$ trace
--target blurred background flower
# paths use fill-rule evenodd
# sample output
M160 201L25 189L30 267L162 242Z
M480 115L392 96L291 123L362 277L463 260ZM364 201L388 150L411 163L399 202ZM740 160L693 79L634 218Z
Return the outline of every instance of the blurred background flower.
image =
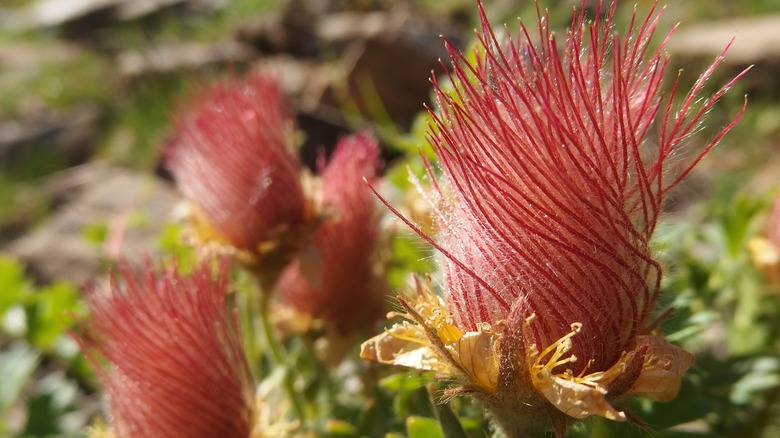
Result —
M749 243L749 248L753 262L755 265L768 280L773 285L780 287L780 196L775 200L766 222L765 235L753 238Z
M93 290L89 297L90 317L80 324L78 340L84 352L93 364L109 398L109 426L117 437L147 436L152 437L249 437L254 425L254 383L244 351L235 310L227 301L228 264L223 263L215 277L211 266L203 264L188 276L179 275L174 265L156 274L151 263L143 273L133 273L127 265L111 278L110 290Z
M173 174L180 189L192 203L189 219L193 241L201 245L228 245L253 254L263 253L263 246L278 246L273 240L282 239L288 233L294 234L306 219L307 205L300 178L301 169L294 150L295 125L293 115L275 78L254 73L246 77L217 83L193 94L191 107L182 107L182 113L175 117L176 133L163 152L166 164Z
M321 181L323 218L315 233L314 242L302 250L282 275L277 286L280 301L310 318L324 322L334 333L345 334L369 327L383 316L387 289L379 257L382 238L379 227L379 213L374 196L367 185L377 183L380 164L380 150L376 140L366 133L341 139L321 174Z

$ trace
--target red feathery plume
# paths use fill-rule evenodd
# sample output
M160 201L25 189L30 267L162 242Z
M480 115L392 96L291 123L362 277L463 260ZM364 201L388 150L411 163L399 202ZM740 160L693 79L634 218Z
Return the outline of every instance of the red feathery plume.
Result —
M407 219L401 218L440 251L447 307L433 292L431 281L417 282L413 291L398 297L406 320L361 344L362 359L440 372L453 379L452 393L469 393L484 404L494 425L507 436L540 435L551 428L562 437L571 421L595 415L624 422L631 417L611 404L621 396L634 395L665 402L675 397L692 355L664 340L651 316L660 290L661 268L649 245L666 195L733 126L736 119L690 155L684 146L690 134L699 128L704 115L737 79L731 81L707 99L701 99L705 84L722 57L718 58L677 104L678 81L666 97L660 89L668 59L663 52L666 40L654 51L649 47L660 16L652 9L645 20L632 19L624 37L612 32L616 0L602 18L601 1L594 20L586 20L584 0L561 44L549 26L549 18L538 12L539 35L535 39L524 26L518 38L499 43L480 4L481 30L473 64L448 43L452 66L447 87L434 83L439 109L433 112L430 139L441 170L440 177L429 167L438 236L429 237Z
M205 263L188 276L179 275L174 266L156 274L151 268L140 274L134 274L125 266L112 279L110 294L101 294L96 291L89 296L92 318L82 324L82 336L77 340L98 371L98 375L109 396L112 427L118 437L249 437L253 426L253 380L243 349L236 316L226 303L227 285L227 269L216 279L212 279L211 269Z
M480 323L536 318L524 327L508 327L522 332L526 345L549 346L572 331L572 323L582 323L581 332L572 338L571 354L582 359L570 365L573 373L604 371L616 363L623 352L630 350L638 334L647 333L659 290L660 266L653 258L649 242L662 208L663 198L720 139L733 125L733 121L708 143L687 156L686 139L699 127L703 116L728 89L734 80L703 101L701 93L720 56L677 104L677 81L666 96L660 89L668 59L664 52L665 40L653 51L650 44L660 16L652 9L644 21L632 20L623 38L612 31L616 4L614 0L604 18L586 19L584 8L574 14L571 28L560 45L545 16L538 14L538 44L524 26L518 38L500 43L480 6L481 25L476 61L472 65L450 44L452 90L434 83L440 112L430 111L435 124L431 140L443 173L438 190L443 205L437 213L441 233L437 245L446 256L444 265L450 310L462 330L475 331Z
M376 179L380 160L380 150L375 140L365 133L342 139L338 144L329 162L322 172L322 201L325 218L317 229L313 247L306 248L281 276L278 285L281 300L301 312L326 321L341 329L348 330L364 326L381 316L384 300L383 290L377 280L375 251L379 233L375 198L364 182Z
M203 91L195 100L193 109L187 110L176 119L177 131L175 138L164 151L166 164L173 174L180 189L196 205L211 227L233 246L243 249L254 249L258 243L267 240L274 232L300 224L304 219L305 202L299 174L300 168L298 160L291 150L294 133L294 120L276 80L260 74L253 74L242 80L225 81Z

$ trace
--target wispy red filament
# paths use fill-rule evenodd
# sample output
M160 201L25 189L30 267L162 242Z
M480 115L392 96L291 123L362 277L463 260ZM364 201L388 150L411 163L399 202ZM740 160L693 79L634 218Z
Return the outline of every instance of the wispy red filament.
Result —
M447 45L453 65L449 78L454 87L441 86L434 80L440 111L430 111L436 127L430 138L442 169L437 217L441 231L436 245L443 251L449 305L459 325L473 331L481 321L493 323L508 319L510 311L528 317L535 313L537 321L525 328L530 344L547 347L569 332L572 322L582 323L582 332L573 338L573 355L585 359L572 365L576 374L591 360L589 372L608 369L647 327L659 291L660 269L648 245L662 208L663 198L720 139L731 127L734 121L675 169L670 162L705 114L726 91L733 81L699 104L702 89L721 57L702 75L680 104L676 104L677 81L668 96L661 95L661 84L668 61L663 52L666 41L656 50L649 48L660 17L653 8L642 22L631 21L624 38L613 33L614 1L604 19L587 20L583 12L576 12L562 47L548 25L549 20L539 12L538 44L523 26L518 38L500 44L481 9L481 30L476 62L471 64L453 46Z

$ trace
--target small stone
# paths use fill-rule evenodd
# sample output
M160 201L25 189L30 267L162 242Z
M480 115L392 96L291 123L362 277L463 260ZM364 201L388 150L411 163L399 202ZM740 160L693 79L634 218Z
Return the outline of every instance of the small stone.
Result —
M36 116L18 120L0 120L0 170L6 170L16 167L27 157L48 154L51 161L65 165L73 165L82 163L92 154L95 144L98 126L102 113L97 105L87 103L74 106L66 111L46 110Z
M682 28L675 32L668 45L668 49L671 55L677 57L705 57L712 58L720 54L725 46L733 39L733 43L727 52L724 62L730 64L747 65L780 60L780 15L749 18L744 18L699 24Z
M154 177L104 165L99 162L71 169L51 177L44 185L44 191L54 198L58 198L63 204L35 231L12 242L7 248L8 254L24 263L37 282L48 283L60 278L79 285L99 277L104 269L104 263L122 258L132 262L139 262L149 255L155 254L161 230L169 220L173 210L180 197L174 188ZM86 235L90 229L105 229L105 240L101 243L89 240Z
M187 70L198 70L213 65L234 65L247 62L255 57L254 51L247 45L230 40L207 43L180 43L156 46L143 52L134 50L126 51L119 54L117 58L118 70L125 79L132 80L146 75L174 73Z

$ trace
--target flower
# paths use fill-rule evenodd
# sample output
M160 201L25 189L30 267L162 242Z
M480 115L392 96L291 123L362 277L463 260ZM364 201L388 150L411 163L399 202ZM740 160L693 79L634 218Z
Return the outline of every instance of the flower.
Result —
M754 237L748 244L749 253L754 264L768 280L773 285L780 286L780 196L778 196L769 215L766 226L765 237Z
M780 196L778 196L774 203L773 208L770 214L767 224L767 230L766 232L767 238L776 248L780 248Z
M662 271L649 246L665 196L728 131L736 119L697 152L685 158L683 147L706 113L737 78L700 103L703 88L722 56L707 69L677 107L674 98L679 85L676 81L669 96L662 96L661 85L667 63L663 42L655 52L649 46L660 16L653 8L644 20L633 19L624 37L612 33L616 2L612 1L605 17L587 21L583 8L575 14L561 46L546 17L538 13L538 44L524 25L517 39L499 43L480 4L481 32L474 64L448 44L452 65L450 90L434 82L440 112L431 111L434 122L429 136L441 170L440 179L429 169L436 201L434 212L439 232L435 239L420 233L440 251L445 301L434 294L431 281L418 282L412 292L398 298L407 321L364 343L360 356L369 360L438 371L451 377L457 386L448 393L470 393L484 403L495 425L511 437L552 428L562 437L572 419L596 415L624 422L628 416L611 404L619 397L632 394L660 401L673 399L692 355L664 340L657 328L661 318L653 319Z
M348 333L367 326L381 317L385 299L381 273L377 269L377 249L380 236L376 200L365 183L377 180L380 161L380 148L369 134L359 134L340 140L330 160L321 173L321 199L323 216L311 245L304 247L282 274L277 285L280 300L301 314L323 321L338 333Z
M255 422L253 379L244 353L235 311L227 303L227 268L213 280L210 267L204 263L188 276L179 275L174 266L157 275L151 268L140 274L133 274L127 266L114 276L108 293L93 292L88 298L92 318L83 322L77 341L94 366L110 400L112 435L119 437L250 437Z
M291 233L305 222L309 214L300 174L300 165L292 150L295 131L294 119L275 78L256 73L241 80L231 80L217 83L199 93L193 105L176 118L176 134L164 151L164 161L174 176L180 189L193 205L188 220L192 223L191 236L196 242L231 246L255 256L260 255L281 244L285 232Z

